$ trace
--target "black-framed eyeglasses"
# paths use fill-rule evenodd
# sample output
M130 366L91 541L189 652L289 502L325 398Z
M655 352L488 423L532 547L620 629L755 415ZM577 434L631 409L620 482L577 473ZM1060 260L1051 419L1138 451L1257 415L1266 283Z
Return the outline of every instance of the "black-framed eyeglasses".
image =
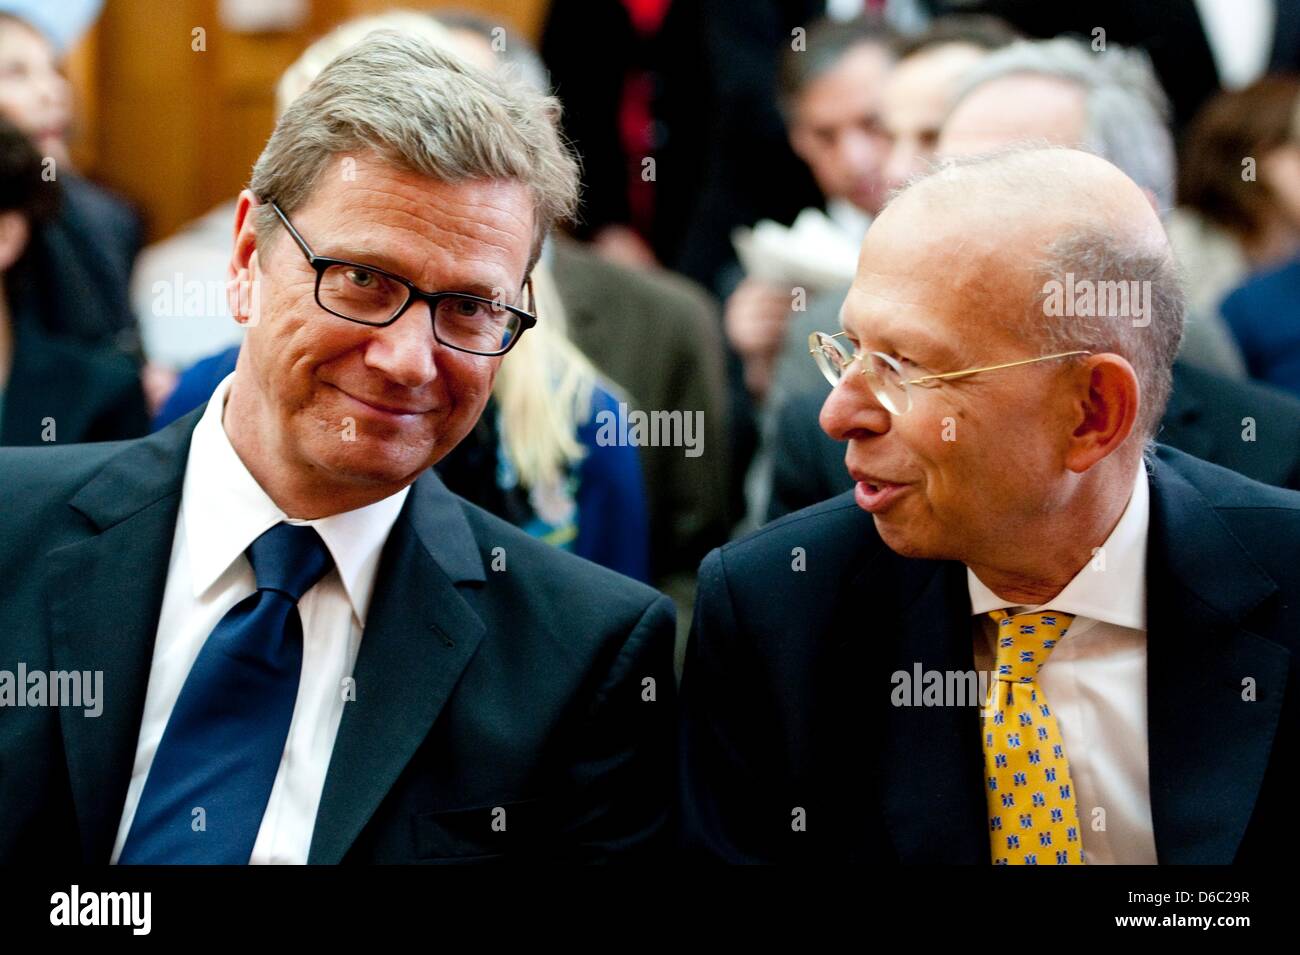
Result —
M342 319L373 327L385 327L395 322L418 300L429 305L435 339L443 345L459 351L486 356L504 355L515 345L524 332L537 323L531 276L523 283L528 295L528 311L496 299L457 291L426 292L403 277L369 265L315 254L274 200L267 200L316 273L315 300L322 309Z

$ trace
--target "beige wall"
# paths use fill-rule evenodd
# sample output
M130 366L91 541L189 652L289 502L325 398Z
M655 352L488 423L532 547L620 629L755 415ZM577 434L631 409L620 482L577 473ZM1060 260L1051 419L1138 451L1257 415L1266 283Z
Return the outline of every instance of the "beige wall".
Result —
M67 70L77 92L80 132L72 150L75 161L85 172L128 197L144 212L151 239L161 238L240 190L273 125L273 88L280 74L314 38L347 18L394 8L436 9L441 6L476 11L517 27L528 39L538 39L548 0L462 0L449 4L417 0L308 0L309 17L305 26L290 33L240 34L224 29L217 14L218 0L108 0L97 26L68 57ZM191 49L194 28L205 29L205 51Z

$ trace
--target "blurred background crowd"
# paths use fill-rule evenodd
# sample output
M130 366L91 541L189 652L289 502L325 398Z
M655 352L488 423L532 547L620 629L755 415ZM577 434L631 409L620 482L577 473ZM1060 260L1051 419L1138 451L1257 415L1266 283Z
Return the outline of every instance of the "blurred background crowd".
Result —
M807 353L810 331L834 331L863 236L892 190L940 159L1031 141L1085 147L1113 162L1145 189L1164 219L1188 286L1187 330L1159 440L1268 483L1300 486L1300 0L570 0L465 0L453 5L367 0L0 0L0 444L90 441L139 437L199 407L233 366L241 332L225 302L234 202L279 113L335 55L374 28L421 35L491 69L512 69L562 99L564 129L583 161L581 217L548 243L535 278L538 326L504 362L491 404L472 436L436 466L452 489L546 540L665 589L687 608L699 558L733 534L850 488L841 447L820 432L816 416L829 388ZM614 447L597 439L597 413L625 408L703 415L702 454L675 447Z

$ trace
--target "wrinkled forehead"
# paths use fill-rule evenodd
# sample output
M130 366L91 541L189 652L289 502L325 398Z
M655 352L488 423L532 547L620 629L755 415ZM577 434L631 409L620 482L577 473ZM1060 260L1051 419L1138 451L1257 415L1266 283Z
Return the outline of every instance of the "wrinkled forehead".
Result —
M513 180L468 180L454 184L436 180L373 156L337 157L326 166L306 201L290 215L316 254L370 265L401 275L425 290L446 287L492 296L498 287L516 293L525 279L534 240L533 192L524 184Z
M966 222L961 209L944 210L917 203L915 208L891 207L872 227L861 250L856 275L839 313L843 329L859 341L925 349L925 354L961 355L1016 340L1021 318L1034 301L1036 268L1033 248L1020 235L993 232L978 218Z
M983 333L980 327L981 309L953 309L950 297L935 294L934 284L922 288L896 275L859 272L842 305L839 314L840 328L864 349L885 352L937 367L960 361L962 356L978 349Z

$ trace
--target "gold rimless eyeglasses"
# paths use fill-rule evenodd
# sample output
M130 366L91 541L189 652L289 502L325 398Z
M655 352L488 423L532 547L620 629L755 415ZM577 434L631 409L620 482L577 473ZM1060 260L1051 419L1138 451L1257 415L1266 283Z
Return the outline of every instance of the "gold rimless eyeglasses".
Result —
M1086 350L1077 350L945 373L909 377L897 359L880 352L867 352L856 356L841 339L846 333L829 334L814 331L809 338L810 352L824 376L834 388L843 378L850 364L861 358L862 370L875 397L891 414L900 415L910 410L912 403L911 386L935 387L942 382L981 373L1051 360L1093 354Z

